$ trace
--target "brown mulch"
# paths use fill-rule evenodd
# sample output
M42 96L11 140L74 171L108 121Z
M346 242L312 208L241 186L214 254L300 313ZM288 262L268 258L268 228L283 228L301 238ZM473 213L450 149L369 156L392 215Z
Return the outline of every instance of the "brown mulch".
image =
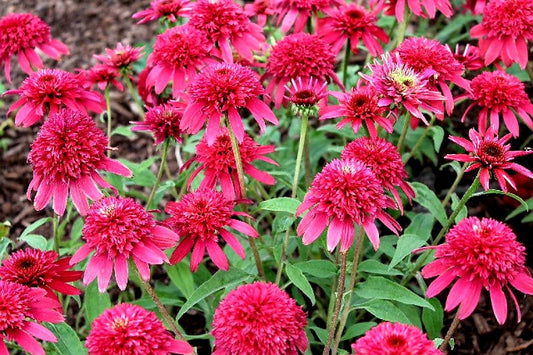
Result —
M45 59L45 65L71 71L77 68L87 69L96 62L91 55L103 53L105 48L114 48L117 42L133 45L152 40L156 31L157 23L138 26L131 18L132 14L147 7L150 1L118 0L0 0L0 16L13 12L30 12L38 16L51 26L53 37L60 40L69 46L71 53L59 62ZM0 137L0 223L8 220L11 224L10 237L14 241L26 227L39 218L52 215L50 209L39 212L34 210L31 202L26 199L26 189L32 177L31 168L26 161L30 146L39 127L23 128L9 126ZM533 354L533 298L518 295L524 317L519 324L510 302L510 314L506 325L498 326L486 296L473 315L462 322L456 335L456 350L450 354L484 354L488 355L513 354ZM111 143L120 148L115 157L121 157L138 162L154 154L153 140L139 134L135 139L117 138ZM114 119L123 124L136 119L134 106L126 93L113 92ZM500 197L494 197L487 206L473 206L476 215L492 216L501 220L513 209ZM517 223L519 218L515 218L513 228L523 243L528 244L529 256L533 255L532 241L527 238L531 233L531 226ZM447 188L451 181L445 172L429 172L437 190ZM2 82L7 90L17 88L26 76L14 62L12 66L13 85ZM14 101L16 97L9 96L0 99L0 124L4 122L7 109ZM191 325L187 331L191 334L195 333L192 323L198 321L199 317L190 317ZM452 315L446 315L446 328L451 322ZM50 235L51 231L39 230L43 235ZM203 328L206 324L200 324L197 328Z

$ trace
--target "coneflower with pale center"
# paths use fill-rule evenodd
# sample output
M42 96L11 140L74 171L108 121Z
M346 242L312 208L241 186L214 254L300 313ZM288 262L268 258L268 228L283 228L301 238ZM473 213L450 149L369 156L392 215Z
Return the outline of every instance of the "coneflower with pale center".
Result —
M33 68L44 68L42 61L35 49L38 48L46 55L58 61L61 55L65 55L69 54L69 50L67 46L61 42L51 37L51 29L47 24L35 15L28 13L11 13L0 19L0 66L4 64L4 71L8 82L11 82L10 72L11 66L11 59L17 54L19 64L23 71L28 74L32 74Z

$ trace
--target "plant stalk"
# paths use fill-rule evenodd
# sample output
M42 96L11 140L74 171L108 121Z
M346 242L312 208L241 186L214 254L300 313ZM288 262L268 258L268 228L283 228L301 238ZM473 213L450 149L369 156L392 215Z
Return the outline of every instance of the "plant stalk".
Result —
M330 324L329 323L328 338L327 343L323 351L323 355L329 355L336 328L340 313L345 286L346 271L347 265L347 254L345 251L344 253L340 253L341 257L340 274L338 283L336 301L335 305L334 314ZM331 298L334 294L334 289L332 289L332 293Z
M139 114L143 119L144 117L144 107L143 103L134 88L130 78L129 77L127 73L125 73L122 75L131 94L139 110Z
M347 75L351 52L351 41L349 37L348 39L345 46L345 50L343 62L342 66L343 76L342 82L345 88L347 84Z
M163 150L161 158L161 162L160 166L156 179L155 183L149 196L148 200L146 204L146 208L147 210L151 210L152 209L151 205L154 199L157 190L161 181L162 176L165 170L165 167L167 159L171 138L167 137L164 142L163 145Z
M466 162L467 163L464 163L460 172L457 176L449 190L447 194L442 202L442 207L446 207L453 194L457 188L464 175L464 173L466 169L470 163Z
M404 124L402 128L401 134L399 138L397 147L400 154L402 156L404 152L404 148L405 140L409 127L410 123L410 114L406 111Z
M54 212L54 214L52 218L53 226L53 250L57 253L59 254L60 243L59 226L60 216Z
M455 315L451 325L446 334L442 344L439 346L439 350L443 352L445 351L449 342L453 336L460 322L459 315L459 310L458 310Z
M419 139L417 141L408 155L403 161L404 165L413 157L416 152L420 147L423 141L427 136L428 135L430 130L434 123L436 118L435 116L432 116L431 120L429 124L425 129L423 133Z
M104 95L106 104L106 111L107 135L109 142L109 146L111 146L111 142L112 120L112 116L111 103L109 90L111 85L107 85L104 91ZM107 150L107 156L110 157L111 155L111 150Z

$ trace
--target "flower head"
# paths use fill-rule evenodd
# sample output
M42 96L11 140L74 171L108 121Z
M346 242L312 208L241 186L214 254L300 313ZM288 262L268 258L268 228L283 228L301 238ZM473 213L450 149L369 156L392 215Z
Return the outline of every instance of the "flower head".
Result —
M471 10L472 14L477 15L482 14L483 12L485 7L490 0L466 0L466 4L463 5L463 7L464 11Z
M215 339L215 348L214 355L228 355L232 354L249 355L259 354L268 355L288 354L293 355L305 352L308 347L308 341L305 329L307 322L305 313L287 293L274 284L262 282L256 282L252 284L243 285L232 291L222 300L214 315L212 333Z
M330 46L317 35L313 35L305 33L296 33L285 37L274 45L270 54L263 79L271 79L266 89L266 93L273 97L276 107L280 107L284 96L284 87L292 79L313 77L323 81L332 78L338 85L343 87L334 71L335 55Z
M145 280L149 280L150 276L149 265L160 264L168 260L163 250L173 247L180 238L168 228L158 225L151 214L131 198L116 197L110 196L96 201L87 214L82 232L83 238L86 242L72 257L70 264L74 265L86 258L94 251L86 267L83 282L88 285L98 276L98 289L103 293L107 288L114 268L117 285L122 291L126 288L128 277L128 260L131 258L137 267L141 276Z
M484 72L473 79L471 83L472 92L471 97L474 101L465 111L462 120L464 120L470 109L477 106L481 107L478 118L478 130L483 133L487 128L487 122L490 117L490 125L496 132L499 131L500 119L502 115L504 123L509 131L516 137L519 135L519 126L516 118L517 114L527 126L533 130L533 122L531 118L533 115L533 106L528 95L525 91L525 86L518 78L503 71L498 70L494 72Z
M186 341L175 340L171 333L166 330L162 322L158 319L156 314L145 309L137 305L123 303L117 305L110 309L106 309L103 313L94 320L91 331L87 338L85 345L88 349L90 355L109 354L140 354L153 355L151 354L167 355L171 353L178 354L191 354L194 350Z
M365 137L361 137L348 144L341 153L341 159L355 159L361 161L367 165L384 188L391 192L394 197L399 208L403 213L403 205L400 197L396 189L399 186L410 200L415 197L415 192L405 180L408 176L406 171L400 154L397 149L393 144L382 138L378 137L371 139Z
M403 24L406 4L412 12L417 16L425 18L435 18L436 14L436 10L438 10L445 16L449 18L453 15L453 9L449 0L370 0L371 7L381 8L386 5L385 15L395 15L398 21Z
M461 53L459 44L457 44L454 52L453 53L455 59L460 63L464 65L467 70L472 71L478 70L484 67L485 65L483 61L480 56L479 49L478 47L468 44L464 48ZM451 47L447 43L446 46L451 53L452 51Z
M427 297L431 298L443 291L447 286L456 280L448 295L444 310L449 311L460 305L459 312L459 319L465 319L473 312L479 301L482 288L489 291L493 310L497 320L501 325L505 322L507 315L507 303L504 288L508 291L516 306L519 322L521 317L517 300L511 290L510 285L522 292L528 294L533 294L533 280L525 265L525 247L516 240L516 236L510 228L504 224L491 218L484 218L470 217L463 220L451 229L446 236L446 242L436 247L435 260L423 268L422 273L423 277L428 278L438 276L429 286L427 290Z
M337 124L337 128L340 129L350 123L354 133L358 132L362 124L364 123L371 137L376 139L377 135L377 131L375 127L375 123L384 128L386 132L391 133L393 132L394 119L382 116L386 111L384 107L378 105L379 101L379 97L375 89L371 86L360 86L352 88L350 92L331 92L330 94L339 100L339 105L328 106L321 109L319 119L322 120L340 117L345 117Z
M132 129L132 131L149 131L154 135L155 141L155 145L162 143L165 139L170 137L175 139L178 143L182 143L182 131L179 126L184 112L184 103L172 102L148 108L143 122L130 122L136 125Z
M28 160L33 169L33 178L28 188L27 195L29 199L33 190L37 191L34 203L35 210L42 210L53 197L53 210L61 216L65 211L69 190L72 198L72 202L81 215L85 215L89 208L87 198L94 200L101 198L102 194L96 185L108 188L113 187L103 179L96 170L104 170L124 176L131 176L131 171L121 163L107 157L105 153L108 139L91 118L83 113L64 109L51 116L43 125L31 147Z
M257 122L263 134L266 128L264 119L277 125L278 121L271 109L256 97L263 94L263 88L256 74L249 68L236 64L219 63L209 66L199 73L189 89L190 101L185 111L180 125L180 129L186 129L193 134L199 131L207 119L206 139L209 145L213 144L220 129L220 122L223 116L227 115L230 125L240 144L244 138L244 128L238 108L248 108Z
M312 77L304 78L299 77L296 79L291 79L291 86L286 86L288 93L287 100L291 105L292 111L300 115L314 116L318 113L320 106L324 106L326 103L324 99L326 98L328 93L327 88L327 83Z
M35 48L39 48L46 55L58 61L61 55L69 54L68 46L59 41L51 38L51 31L49 26L39 18L29 13L13 13L7 15L0 19L0 65L4 65L5 74L8 82L11 82L10 72L12 56L18 55L18 61L23 71L30 75L33 71L32 66L36 68L44 68L43 64L38 54L36 53Z
M127 72L131 69L131 65L135 62L139 60L143 55L144 46L139 48L135 48L128 45L124 46L120 41L115 49L105 48L106 55L93 55L94 59L95 58L104 64L116 69L120 73Z
M399 105L401 105L414 117L418 118L423 121L426 125L429 124L420 110L424 109L441 116L443 112L439 110L438 106L442 104L443 97L436 90L431 90L428 86L429 79L435 74L434 70L429 68L421 72L416 71L415 69L404 63L397 52L395 56L386 55L382 56L382 64L377 62L369 67L373 75L360 74L361 76L371 84L382 98L377 102L379 106L387 106L394 105L394 111L397 115Z
M189 17L192 7L190 0L155 0L150 3L150 8L140 11L132 15L132 18L136 19L140 19L136 24L142 24L162 18L166 18L171 22L176 22L179 17Z
M267 21L269 15L273 15L275 12L273 5L274 5L271 0L254 0L254 2L252 3L245 4L244 9L246 15L250 17L255 16L257 17L257 24L262 27L264 27Z
M108 86L113 85L120 91L124 90L123 85L116 79L119 77L119 73L112 67L104 64L96 64L88 70L79 70L79 74L83 77L83 81L84 85L89 90L93 85L97 85L99 90L104 91Z
M38 322L47 322L58 323L64 321L63 315L54 309L57 305L55 301L45 297L46 291L39 288L32 288L16 283L0 280L0 353L5 354L9 354L3 339L10 341L16 341L23 349L32 354L39 355L45 355L45 351L42 347L33 337L52 342L57 342L57 338L53 333Z
M208 56L211 49L211 44L206 43L206 37L202 32L192 27L186 25L168 29L157 37L152 51L147 61L149 69L148 75L146 79L146 86L149 88L155 87L155 91L158 95L163 91L169 82L172 81L172 93L175 98L180 97L185 89L196 76L196 72L207 64L216 62Z
M179 202L169 202L164 211L172 216L165 221L182 239L170 258L173 265L181 260L193 249L190 264L191 271L196 271L205 254L206 248L208 254L217 267L224 270L229 270L228 260L218 242L220 237L234 250L237 255L244 259L245 255L244 249L236 237L225 228L232 228L244 234L255 238L260 236L252 226L231 217L234 215L249 216L242 212L232 212L236 202L226 200L221 192L210 189L205 189L184 195Z
M376 11L370 12L363 7L354 3L347 3L335 8L329 8L323 11L329 16L319 18L317 24L317 32L325 41L331 45L335 53L339 53L348 38L350 41L351 50L354 54L359 52L357 47L361 39L368 51L372 56L383 55L383 49L380 42L387 44L389 40L388 36L383 29L377 26L377 20Z
M399 55L403 63L421 73L427 70L433 70L434 72L428 83L432 89L440 88L445 98L446 110L449 116L453 112L454 99L450 89L445 81L449 81L467 90L470 90L470 82L462 77L465 71L464 65L455 59L454 55L448 48L437 41L424 38L411 37L402 42L395 50Z
M472 38L479 38L479 47L481 54L485 60L485 64L488 65L500 58L506 66L510 66L514 63L518 63L523 70L528 62L528 51L527 41L533 41L533 3L529 0L494 0L489 2L484 9L482 22L471 29L470 34Z
M314 13L315 17L319 11L323 11L331 7L331 6L340 4L340 0L276 0L274 7L277 19L277 25L281 25L281 31L284 33L288 32L294 25L294 33L303 32L303 31L308 20Z
M533 153L533 151L511 151L508 142L511 137L511 133L499 139L495 131L491 126L483 135L472 129L469 132L470 141L460 137L450 136L450 140L467 150L472 155L464 154L448 154L445 158L465 162L469 162L473 163L464 171L470 171L480 168L480 182L485 190L489 190L489 180L492 172L496 178L502 190L506 193L508 184L516 190L515 184L512 178L504 171L508 168L533 180L533 172L516 163L512 162L515 157L521 156Z
M197 175L203 170L204 176L199 186L199 189L214 189L219 182L225 198L231 201L242 198L242 192L240 189L236 164L232 149L230 136L227 128L222 128L212 145L208 145L205 137L200 141L196 147L196 153L195 157L186 163L186 167L194 161L198 162L199 166L192 173L189 180L189 186ZM262 146L258 144L251 138L245 134L243 142L238 144L244 173L257 180L265 184L271 185L275 184L275 179L269 174L259 170L252 165L252 162L256 160L264 161L277 166L277 163L265 155L274 152L275 146Z
M96 113L101 113L105 108L105 101L103 96L99 93L87 90L84 85L82 77L73 74L59 69L43 69L33 73L27 78L23 82L18 90L8 90L3 95L16 94L20 95L20 99L13 104L8 111L8 114L16 109L20 108L15 117L15 124L27 127L32 125L44 117L47 111L50 117L55 114L63 107L67 107L73 110L86 113L87 109Z
M239 55L248 60L253 62L253 51L261 49L265 42L265 38L259 25L252 23L245 13L243 8L232 0L199 0L194 5L188 25L191 26L204 33L207 39L210 44L217 44L217 47L220 51L220 56L225 62L232 63L233 57L230 42L235 50Z
M18 251L10 255L7 259L3 261L0 267L0 279L13 282L31 287L38 287L47 291L47 297L57 301L57 305L60 306L59 299L53 292L56 291L68 295L79 295L81 291L68 283L81 279L83 272L69 270L69 257L59 258L59 255L54 251L43 251L38 249L26 248L28 249Z
M411 355L439 355L443 354L440 350L436 349L434 343L428 339L428 336L415 326L398 323L382 322L370 330L362 337L357 340L352 346L353 349L357 355L373 355L377 354L384 355L410 354Z
M309 209L297 228L297 234L303 237L303 243L307 245L316 240L328 224L327 241L327 248L331 253L340 242L340 249L342 253L347 252L353 243L354 233L354 223L363 228L366 232L375 249L379 249L379 235L375 222L376 217L395 233L401 228L393 218L384 212L385 207L394 207L393 201L386 197L380 182L364 163L354 159L335 159L326 165L320 173L315 176L310 189L297 211L297 216Z

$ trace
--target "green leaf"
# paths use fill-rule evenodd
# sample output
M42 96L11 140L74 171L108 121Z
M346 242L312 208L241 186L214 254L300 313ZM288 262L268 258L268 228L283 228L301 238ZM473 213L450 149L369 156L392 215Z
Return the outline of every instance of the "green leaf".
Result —
M8 221L7 221L0 223L0 240L8 236L10 231L11 225L12 224ZM1 258L1 254L0 256Z
M432 214L426 213L418 213L413 217L411 219L411 224L405 229L404 234L415 234L421 237L426 241L431 237L431 231L433 227L434 223L434 218Z
M460 221L468 216L468 211L466 205L465 205L458 214L455 219L455 222L456 224L460 222ZM457 194L453 193L451 199L452 199L452 203L451 205L452 211L456 210L460 200L457 195Z
M18 238L18 239L25 242L31 247L37 249L43 250L47 250L47 240L44 236L35 234L27 234L25 235Z
M362 335L372 328L378 324L375 322L362 322L353 325L347 329L345 334L344 335L341 339L341 341L353 339L354 338Z
M526 212L533 209L533 198L531 198L526 201L527 206L522 205L518 207L506 217L506 220L508 220L516 216L521 213Z
M393 269L389 269L389 266L383 264L376 260L370 259L364 261L360 263L358 267L358 271L368 273L384 275L399 276L403 275L403 273L397 270Z
M402 312L399 308L389 301L376 299L356 306L357 309L364 309L379 319L386 321L393 322L399 322L403 324L411 324L408 317Z
M52 343L53 347L57 350L58 354L65 355L82 355L87 354L87 350L82 343L78 337L75 331L66 323L41 323L55 335L56 335L57 339L57 343Z
M360 297L368 299L376 299L397 301L405 304L414 305L433 309L432 305L427 301L408 289L390 280L377 276L371 276L364 282L358 284L353 291Z
M90 324L101 314L107 309L111 307L111 304L109 295L107 292L103 293L99 292L97 283L95 281L89 284L85 292L85 305L87 322Z
M443 327L443 308L440 302L437 298L430 298L429 301L434 309L433 311L425 307L422 311L422 319L424 327L430 339L433 339L439 336L441 331Z
M269 200L263 201L259 204L259 208L264 210L282 212L288 212L292 214L295 214L298 207L301 203L299 200L291 198L285 197L278 198L274 198Z
M4 238L0 239L0 260L2 260L5 253L9 245L14 244L9 238Z
M133 127L131 126L121 126L116 128L111 132L111 136L116 135L121 135L127 137L131 137L134 135L131 129Z
M498 190L492 189L488 189L490 190L478 192L472 195L472 197L475 197L490 194L494 194L505 195L514 199L520 203L527 210L525 211L529 211L529 207L527 203L521 198L513 193L505 192Z
M303 274L300 269L286 262L286 273L290 281L308 297L311 301L312 305L316 303L314 292L309 282Z
M186 262L180 262L173 266L167 266L166 269L170 279L175 286L188 298L194 293L195 287L192 273L189 267Z
M415 249L420 247L426 244L426 240L422 237L418 235L414 234L405 234L400 237L398 241L396 250L394 255L389 265L389 269L392 269L408 255Z
M322 278L327 278L334 277L337 272L337 268L335 264L330 261L326 260L307 260L309 261L300 262L293 265L304 273L315 277Z
M417 182L410 183L411 184L417 196L413 199L417 202L428 209L439 222L443 227L447 221L447 216L445 210L440 201L437 197L434 192L429 189L429 187L424 184Z
M31 233L37 229L41 226L48 222L52 221L52 217L44 217L46 218L42 218L32 223L23 231L18 239L24 240L22 238Z
M432 126L430 129L433 139L435 152L439 152L442 143L444 138L444 131L442 127L438 126Z
M190 309L199 302L214 293L222 289L226 289L228 290L235 284L240 283L248 279L251 276L238 268L233 268L228 271L219 270L209 279L197 288L180 310L176 318L178 320Z

